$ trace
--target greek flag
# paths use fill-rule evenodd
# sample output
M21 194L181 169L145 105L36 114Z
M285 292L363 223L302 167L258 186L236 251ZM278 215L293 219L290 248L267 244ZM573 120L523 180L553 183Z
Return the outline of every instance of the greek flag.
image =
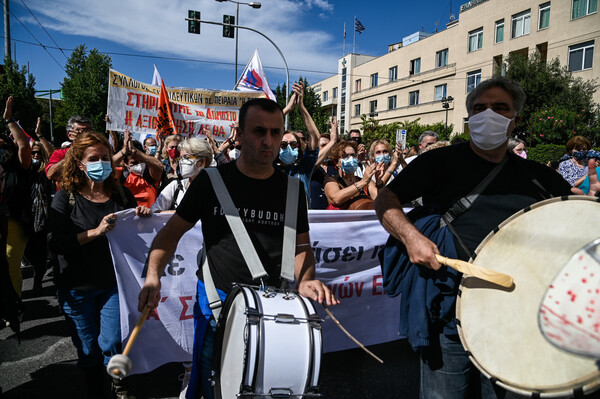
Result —
M356 18L355 19L355 31L359 33L359 34L363 32L365 29L365 28L360 21Z

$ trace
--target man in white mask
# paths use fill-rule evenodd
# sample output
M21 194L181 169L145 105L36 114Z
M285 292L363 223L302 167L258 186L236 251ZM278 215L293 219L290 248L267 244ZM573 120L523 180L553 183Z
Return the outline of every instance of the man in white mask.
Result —
M471 389L481 392L483 398L503 397L500 389L484 376L468 378L473 372L478 373L458 338L454 312L460 277L441 267L435 256L443 247L445 256L454 256L466 261L489 232L517 211L546 198L571 194L571 187L556 172L542 164L522 158L507 151L507 140L517 125L526 97L519 84L502 77L495 77L483 82L468 95L466 102L471 137L470 141L423 153L399 174L395 180L379 192L374 206L382 224L391 235L403 244L397 247L408 257L408 268L416 271L407 278L410 283L427 289L402 293L401 315L407 309L419 309L424 318L409 310L401 318L399 334L407 336L412 348L419 351L421 360L421 397L468 398ZM403 212L402 206L422 196L424 206L434 206L438 209L427 216L434 218L444 214L459 200L471 193L492 171L497 172L466 212L455 212L456 219L449 224L455 230L439 240L439 236L446 233L448 227L434 229L433 233L414 226L427 219L415 216L413 224ZM401 285L386 284L386 272L383 273L384 288L391 295ZM594 175L594 194L600 191L598 180Z

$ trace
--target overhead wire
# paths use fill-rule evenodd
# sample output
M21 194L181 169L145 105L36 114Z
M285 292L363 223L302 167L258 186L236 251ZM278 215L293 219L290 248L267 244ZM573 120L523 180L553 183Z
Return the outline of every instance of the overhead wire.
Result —
M43 30L45 31L48 36L57 47L66 59L68 60L68 58L62 49L46 29L38 19L32 11L23 0L20 0L21 2L30 13Z

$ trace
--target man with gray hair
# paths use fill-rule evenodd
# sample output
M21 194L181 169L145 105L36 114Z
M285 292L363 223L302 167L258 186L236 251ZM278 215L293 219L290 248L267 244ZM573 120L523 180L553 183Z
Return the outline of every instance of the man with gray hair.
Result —
M404 160L398 163L397 173L399 172L404 168L418 156L422 154L425 149L430 145L437 143L439 139L439 135L436 132L428 130L423 133L419 136L418 143L418 154L404 159Z
M67 152L71 146L69 142L71 143L77 138L80 133L93 130L93 123L88 117L77 115L73 115L67 122L66 130L68 141L62 148L55 150L52 154L45 169L46 174L48 179L56 181L60 179L62 172L63 161Z
M398 243L395 247L408 258L400 283L395 284L386 274L384 266L383 282L386 292L391 295L402 293L400 335L407 336L412 347L419 352L421 361L421 398L468 398L470 390L475 389L484 398L496 398L504 393L475 369L459 339L455 321L455 306L461 275L441 267L436 258L442 248L445 256L467 260L489 232L514 213L543 199L571 194L570 186L554 171L544 165L507 152L507 142L517 123L526 97L519 84L502 77L495 77L482 83L469 94L466 102L469 118L471 141L426 152L415 160L385 188L379 191L374 207L382 224ZM434 233L416 227L428 219L411 214L408 218L402 207L421 196L425 207L437 208L427 216L440 219L451 207L474 190L492 171L497 174L487 184L475 202L463 212L454 212L455 219L447 227L433 228ZM594 194L600 191L599 179L594 174ZM403 283L413 287L428 287L402 292ZM453 234L446 234L442 229L451 229ZM472 379L474 372L481 375ZM442 240L432 238L442 236Z

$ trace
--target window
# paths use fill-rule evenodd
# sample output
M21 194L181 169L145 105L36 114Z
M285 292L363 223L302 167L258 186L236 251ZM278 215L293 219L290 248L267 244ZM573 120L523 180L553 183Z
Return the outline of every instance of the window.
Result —
M584 70L592 68L593 55L594 51L594 41L590 41L577 45L569 46L569 59L568 64L570 72Z
M375 73L370 76L371 82L371 87L376 87L378 84L378 73Z
M361 79L357 79L355 82L355 91L357 92L361 90L361 81L362 83Z
M469 38L468 51L470 52L478 50L482 48L483 40L483 28L480 28L473 31L469 32Z
M525 11L520 13L512 16L512 38L516 38L530 33L530 19L531 13L529 9Z
M495 39L495 43L499 43L503 42L504 38L504 19L497 21L496 22Z
M397 96L395 95L393 96L388 97L388 109L391 110L395 109L397 105Z
M448 49L443 49L445 50L437 51L436 54L436 68L442 67L448 65Z
M540 30L545 29L549 27L550 15L550 2L546 2L548 3L541 4L539 7L538 29Z
M572 19L580 18L588 15L597 12L598 4L598 0L573 0Z
M328 100L328 91L324 91L323 94L323 102L327 102Z
M374 100L369 102L370 114L375 114L377 111L377 100Z
M409 92L409 105L418 105L419 103L419 92L418 90L416 91Z
M354 116L359 116L361 115L360 104L356 104L354 108Z
M467 73L467 93L470 93L481 81L481 70L478 70Z
M421 59L419 58L415 59L410 61L410 66L409 73L410 75L415 74L419 74L420 72L420 67Z
M332 98L335 99L338 97L338 88L336 87L332 89Z
M437 101L441 101L442 98L447 96L447 86L446 84L442 84L442 85L435 86L435 96L434 100Z
M398 79L398 67L396 66L389 68L389 81L392 82Z

